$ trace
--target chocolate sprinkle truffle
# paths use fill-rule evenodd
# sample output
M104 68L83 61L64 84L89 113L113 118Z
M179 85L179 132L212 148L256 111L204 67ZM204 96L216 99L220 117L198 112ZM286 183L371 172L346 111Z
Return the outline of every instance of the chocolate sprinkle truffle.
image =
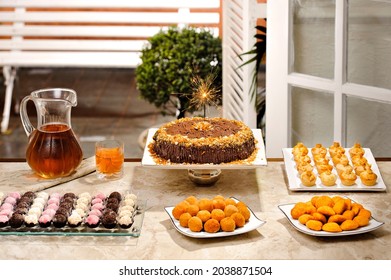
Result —
M53 225L57 228L64 227L66 225L67 221L67 216L63 214L58 214L56 213L53 218Z
M9 225L13 228L18 228L22 226L24 222L24 217L23 215L18 213L14 213L9 220Z

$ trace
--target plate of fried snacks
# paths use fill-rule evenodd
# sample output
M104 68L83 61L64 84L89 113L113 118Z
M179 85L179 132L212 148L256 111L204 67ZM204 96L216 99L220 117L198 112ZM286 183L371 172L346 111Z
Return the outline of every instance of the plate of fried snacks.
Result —
M299 141L293 148L283 148L284 162L289 184L289 189L293 191L386 191L386 186L381 175L375 159L370 149L361 147L361 144L355 143L351 148L343 148L338 142L334 142L331 146L326 147L319 143L313 146L308 147Z
M279 205L279 209L283 212L293 226L299 231L309 235L318 236L342 236L359 234L369 232L380 228L385 222L380 222L373 218L369 209L365 208L365 206L346 197L340 196L332 196L323 195L319 196L314 196L309 200L295 203Z
M210 198L198 198L194 196L190 196L176 204L175 206L165 207L165 210L169 216L176 230L187 236L195 238L211 238L237 235L251 231L263 225L265 222L256 217L252 210L243 202L233 197L226 198L220 195Z

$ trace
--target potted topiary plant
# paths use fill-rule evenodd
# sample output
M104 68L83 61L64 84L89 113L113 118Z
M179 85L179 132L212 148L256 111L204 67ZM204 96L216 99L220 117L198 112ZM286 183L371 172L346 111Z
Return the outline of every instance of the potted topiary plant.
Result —
M177 118L184 117L186 112L194 112L195 108L191 106L192 84L192 80L195 76L201 79L205 78L213 72L215 74L214 83L216 87L221 87L222 81L222 44L220 38L214 37L212 33L205 29L194 28L190 27L181 28L175 27L171 27L166 30L162 30L148 40L148 45L142 49L141 54L142 63L136 68L136 83L142 99L146 100L160 109L163 115L172 115L176 114ZM217 98L221 103L221 92Z

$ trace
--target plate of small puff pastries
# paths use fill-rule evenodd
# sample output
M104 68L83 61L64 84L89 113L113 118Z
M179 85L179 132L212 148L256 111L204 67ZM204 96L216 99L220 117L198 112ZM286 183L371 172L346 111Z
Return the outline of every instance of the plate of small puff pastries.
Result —
M285 166L289 184L289 189L293 191L385 191L386 187L379 170L374 157L370 149L361 147L360 143L355 143L351 148L343 148L338 142L334 142L331 146L326 147L319 143L312 147L305 146L302 142L298 142L293 148L284 148L283 153Z
M177 231L186 236L194 238L213 238L237 235L252 231L266 223L266 221L260 220L247 205L233 197L229 197L225 198L219 195L212 198L202 198L198 199L194 196L190 196L173 206L165 207L165 210L169 216L173 225ZM199 205L198 210L193 208L183 204L189 201L191 205ZM215 206L211 208L205 204L211 203ZM225 206L221 207L223 199ZM209 211L207 208L214 209Z
M379 228L385 223L379 221L372 217L371 211L361 204L354 201L347 197L341 196L313 196L310 200L287 204L277 206L284 214L295 229L303 233L314 236L322 236L329 237L355 235L369 232Z

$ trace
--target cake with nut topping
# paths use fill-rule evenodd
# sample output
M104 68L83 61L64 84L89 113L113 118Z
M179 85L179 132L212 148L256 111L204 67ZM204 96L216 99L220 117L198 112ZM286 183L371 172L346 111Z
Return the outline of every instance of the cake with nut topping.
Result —
M241 121L234 120L230 120L223 118L211 118L193 117L179 119L168 123L160 127L153 136L153 140L149 147L150 152L154 157L156 162L160 160L164 162L171 163L208 164L215 164L228 163L247 159L251 157L256 150L256 142L252 130Z

